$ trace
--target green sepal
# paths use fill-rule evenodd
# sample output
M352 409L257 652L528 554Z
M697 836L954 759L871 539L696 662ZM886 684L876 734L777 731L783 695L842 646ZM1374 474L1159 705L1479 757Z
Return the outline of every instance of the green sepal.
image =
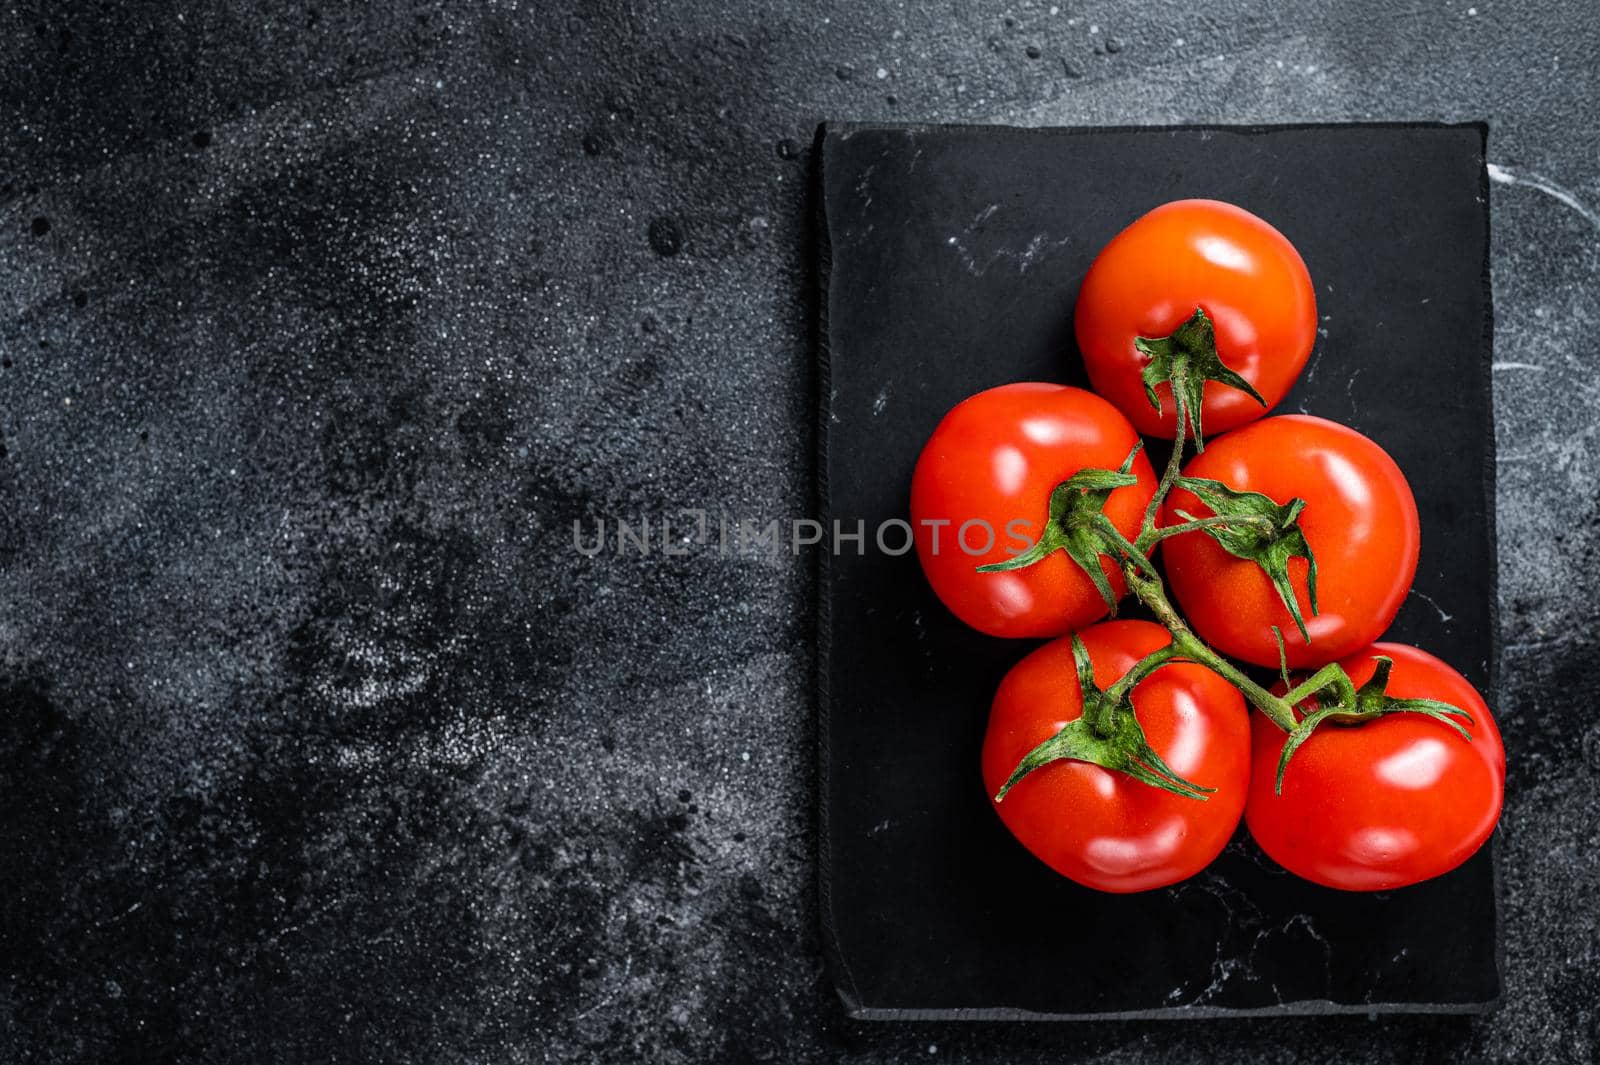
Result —
M1341 724L1359 725L1390 713L1419 713L1447 725L1470 743L1472 735L1462 723L1474 725L1474 720L1467 711L1438 700L1397 698L1387 695L1386 689L1393 661L1386 656L1375 656L1376 666L1372 677L1354 692L1353 700L1347 701L1336 694L1340 686L1331 682L1317 692L1319 707L1304 717L1290 733L1284 743L1276 770L1275 793L1281 795L1284 776L1291 758L1321 724L1331 719ZM1345 674L1345 689L1353 688Z
M1175 483L1197 496L1216 516L1241 518L1237 524L1207 525L1202 530L1233 556L1257 563L1270 579L1307 645L1311 642L1300 607L1289 578L1288 559L1302 557L1308 562L1307 591L1312 614L1318 614L1316 561L1297 519L1306 505L1299 497L1280 505L1264 494L1236 490L1219 481L1179 476ZM1198 520L1181 510L1177 514L1187 521Z
M1280 628L1274 624L1271 628L1275 641L1278 654L1279 676L1287 692L1292 687L1287 661L1285 643Z
M1243 391L1266 408L1267 402L1246 379L1225 365L1217 352L1213 324L1203 308L1196 307L1194 314L1168 336L1155 338L1135 337L1135 348L1149 359L1142 372L1142 380L1148 401L1159 414L1162 406L1155 387L1164 382L1171 384L1176 411L1176 438L1182 439L1187 424L1197 451L1203 451L1202 413L1205 382L1212 381Z
M1350 718L1348 713L1335 706L1321 708L1305 716L1288 735L1283 745L1276 770L1275 783L1275 794L1281 795L1284 776L1290 760L1294 754L1312 734L1319 725L1329 718L1341 714Z
M1072 635L1072 647L1082 702L1082 713L1025 755L993 798L1000 803L1012 787L1034 770L1061 759L1087 762L1126 775L1145 784L1182 797L1203 801L1216 789L1192 783L1175 773L1149 744L1133 710L1129 691L1114 699L1096 684L1087 651L1077 634ZM1166 655L1170 649L1164 648L1156 654Z
M1114 617L1118 600L1099 558L1106 554L1119 564L1129 559L1152 576L1155 571L1146 556L1132 545L1103 512L1110 494L1117 489L1137 484L1137 477L1130 471L1143 443L1137 443L1117 470L1084 468L1051 489L1047 522L1039 539L1026 551L1010 559L977 567L979 573L1005 572L1029 567L1058 550L1065 552L1089 577Z

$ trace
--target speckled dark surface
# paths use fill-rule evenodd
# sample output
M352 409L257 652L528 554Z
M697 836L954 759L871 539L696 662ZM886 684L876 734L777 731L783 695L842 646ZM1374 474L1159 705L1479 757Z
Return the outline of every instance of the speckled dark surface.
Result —
M1214 1062L1587 1061L1600 1046L1600 725L1593 714L1596 599L1594 322L1600 317L1599 24L1587 3L1273 4L848 5L769 3L280 6L20 4L0 14L0 1017L0 1059L19 1062L748 1060ZM872 1028L847 1022L823 977L815 928L809 561L804 557L581 558L571 547L571 519L698 506L749 515L802 513L809 503L811 403L805 145L821 118L1080 124L1439 118L1491 121L1504 730L1520 734L1501 837L1506 1003L1488 1018Z

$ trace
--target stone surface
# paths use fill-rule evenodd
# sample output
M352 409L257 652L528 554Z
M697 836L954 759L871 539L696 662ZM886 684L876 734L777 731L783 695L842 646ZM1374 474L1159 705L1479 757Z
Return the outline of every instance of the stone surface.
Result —
M1315 280L1320 337L1279 410L1330 416L1377 441L1408 475L1425 535L1417 573L1386 638L1429 649L1484 689L1494 648L1490 409L1492 373L1485 338L1488 225L1484 127L1350 124L1276 129L1054 130L830 124L818 147L826 262L823 437L818 450L826 520L887 533L819 556L819 637L819 898L825 955L852 1017L1001 1018L1020 1010L1064 1016L1241 1010L1479 1012L1500 997L1493 860L1483 852L1449 875L1401 892L1329 892L1287 875L1241 833L1199 874L1169 889L1122 897L1077 888L1010 839L976 780L991 698L1031 644L988 637L961 623L934 595L915 553L897 555L917 457L952 406L1002 381L1090 382L1073 343L1070 299L1102 247L1147 208L1182 195L1209 194L1258 212L1291 239ZM1308 532L1321 563L1324 610L1342 584L1324 541ZM944 529L941 553L958 553L959 529ZM1403 238L1376 259L1370 245L1390 233ZM1295 166L1306 171L1290 186L1279 175ZM1419 372L1433 378L1427 394L1413 388ZM1151 440L1153 469L1166 463Z
M1599 726L1590 714L1596 617L1593 326L1600 315L1599 24L1588 5L1485 0L1395 11L1389 3L1011 5L570 4L17 4L0 15L0 840L0 1056L9 1061L743 1061L1584 1061L1600 1046ZM1418 119L1491 121L1504 679L1499 719L1519 739L1501 835L1506 1005L1492 1016L1034 1027L846 1023L820 968L815 929L809 560L751 554L584 558L572 549L571 521L695 506L751 518L804 513L811 477L806 186L811 129L823 118L1070 124Z

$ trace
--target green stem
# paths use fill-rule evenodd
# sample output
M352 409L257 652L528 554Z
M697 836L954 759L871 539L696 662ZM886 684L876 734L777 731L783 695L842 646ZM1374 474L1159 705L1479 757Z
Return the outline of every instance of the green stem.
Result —
M1353 683L1344 669L1337 663L1330 663L1322 668L1283 697L1283 701L1292 706L1330 686L1337 688L1340 704L1354 707L1356 691Z
M1154 545L1165 537L1224 523L1213 518L1192 519L1180 525L1161 529L1156 527L1155 519L1166 496L1179 477L1188 433L1183 405L1175 381L1174 394L1178 409L1178 429L1167 466L1143 517L1140 532L1135 542L1138 562L1129 557L1123 567L1128 586L1172 636L1172 644L1138 663L1123 680L1127 680L1158 655L1165 656L1150 667L1150 671L1172 658L1183 658L1204 666L1233 685L1245 698L1284 731L1292 731L1297 723L1292 702L1277 697L1244 674L1195 635L1167 597L1163 580L1146 565L1140 566ZM1135 681L1127 684L1125 690L1130 690Z
M1241 515L1242 516L1211 516L1191 520L1175 525L1152 529L1152 542L1158 542L1170 537L1210 527L1225 526L1252 525L1270 529L1272 524L1267 519Z
M1145 656L1133 665L1126 674L1105 691L1107 701L1120 702L1129 694L1132 689L1164 665L1179 655L1176 645L1170 643Z
M1155 522L1162 503L1180 474L1184 448L1185 437L1180 419L1179 433L1173 442L1173 447L1168 463L1143 516L1139 535L1135 543L1141 554L1147 554L1160 537Z
M1156 617L1172 636L1170 648L1180 657L1203 666L1229 682L1254 706L1286 732L1292 731L1297 722L1291 701L1276 696L1256 683L1195 635L1168 599L1162 582L1146 575L1134 565L1124 565L1124 576L1135 595Z

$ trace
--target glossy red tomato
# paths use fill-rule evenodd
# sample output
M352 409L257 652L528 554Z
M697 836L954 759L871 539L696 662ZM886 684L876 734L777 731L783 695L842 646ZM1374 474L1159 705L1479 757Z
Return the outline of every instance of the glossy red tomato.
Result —
M1002 821L1026 848L1058 872L1089 888L1121 893L1153 889L1183 880L1205 867L1223 848L1239 823L1249 777L1249 726L1245 705L1236 690L1205 668L1190 664L1165 665L1133 689L1132 704L1149 743L1179 777L1217 790L1204 802L1176 795L1090 763L1064 760L1047 763L1020 780L995 807ZM1070 638L1048 643L1021 660L1003 679L993 702L982 753L982 774L991 799L1026 754L1083 712ZM1163 628L1145 621L1112 621L1091 626L1080 633L1101 689L1109 687L1142 657L1170 642Z
M1011 559L1040 537L1049 516L1049 497L1054 487L1084 467L1118 469L1139 439L1132 427L1106 400L1080 389L1045 383L1017 383L980 392L954 407L939 424L919 457L912 480L911 510L916 546L923 569L940 600L964 622L988 634L1005 637L1049 637L1081 627L1104 615L1108 609L1088 576L1061 550L1028 567L1008 572L978 573L977 566ZM1131 468L1139 483L1112 491L1104 511L1126 536L1135 534L1155 487L1155 477L1142 451ZM1114 564L1101 560L1119 596L1125 585Z
M1306 645L1271 581L1256 563L1233 556L1202 531L1165 539L1161 545L1170 587L1193 629L1215 648L1234 657L1263 666L1277 666L1279 653L1270 627L1277 625L1283 635L1289 664L1299 669L1331 662L1370 644L1388 628L1409 590L1417 565L1420 542L1418 515L1411 489L1397 465L1376 443L1350 428L1314 416L1290 415L1265 419L1218 438L1184 467L1184 476L1220 481L1234 489L1260 493L1283 505L1296 496L1307 502L1297 521L1318 564L1318 614L1310 612L1306 560L1290 558L1289 575L1312 642ZM1162 525L1180 524L1178 509L1199 517L1211 513L1192 493L1175 488L1166 500Z
M1076 334L1093 386L1129 417L1142 434L1173 438L1176 432L1170 385L1156 389L1162 412L1151 407L1140 376L1148 359L1133 346L1136 337L1156 338L1169 335L1201 307L1213 321L1217 352L1225 366L1250 381L1270 407L1280 401L1298 377L1316 340L1317 316L1313 285L1303 260L1287 239L1268 223L1237 206L1213 200L1181 200L1155 208L1119 233L1096 257L1080 288L1075 319ZM1209 436L1261 417L1268 410L1245 392L1211 381L1204 387L1203 428Z
M1394 713L1352 727L1323 722L1291 757L1280 795L1274 793L1276 769L1285 734L1262 715L1254 715L1251 781L1245 818L1253 836L1267 854L1289 871L1322 885L1348 890L1388 890L1445 874L1475 853L1491 834L1501 811L1505 773L1504 750L1494 718L1478 692L1458 672L1425 651L1402 644L1378 643L1341 662L1358 686L1372 677L1375 655L1388 656L1395 663L1385 692L1395 697L1439 700L1469 712L1471 742L1440 721L1415 713Z

